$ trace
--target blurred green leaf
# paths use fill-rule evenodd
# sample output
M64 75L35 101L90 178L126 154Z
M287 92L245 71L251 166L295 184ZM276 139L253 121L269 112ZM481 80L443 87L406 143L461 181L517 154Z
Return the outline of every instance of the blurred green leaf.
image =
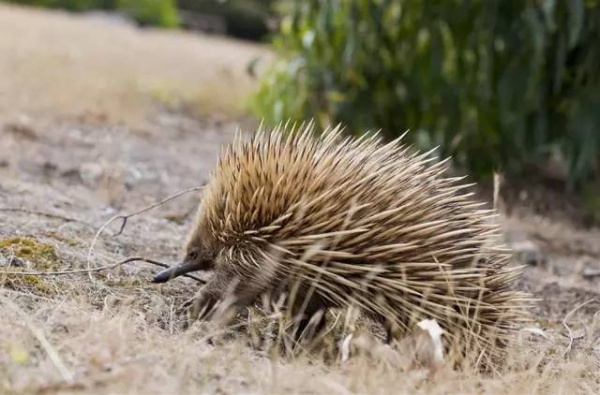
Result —
M583 0L570 0L565 2L568 8L569 22L569 34L568 43L569 49L574 48L578 41L580 33L582 29L584 21L584 7Z

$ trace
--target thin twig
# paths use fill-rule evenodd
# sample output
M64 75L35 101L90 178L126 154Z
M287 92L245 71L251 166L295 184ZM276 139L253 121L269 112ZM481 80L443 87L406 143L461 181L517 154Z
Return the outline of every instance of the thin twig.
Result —
M162 205L169 201L179 197L185 194L203 189L204 185L183 190L160 201L152 204L132 213L124 215L123 214L115 215L102 225L93 238L87 254L86 263L89 275L91 281L95 281L91 275L91 257L96 243L99 237L109 224L118 219L122 219L122 223L117 233L112 236L115 237L119 235L123 232L129 218L136 216Z
M76 218L63 215L36 210L26 208L12 207L0 207L0 212L17 212L29 214L33 215L44 216L49 218L60 219L67 222L74 222L84 224L88 226L93 227L94 225L85 221Z
M499 197L501 180L500 176L498 173L494 173L493 180L493 209L498 210Z
M55 348L49 342L42 331L33 325L25 314L11 301L7 298L3 296L4 304L22 318L25 324L38 341L48 356L63 378L68 383L72 383L74 379L74 375L63 362Z
M188 193L200 190L204 188L204 185L199 187L195 187L191 188L181 191L162 200L146 207L133 213L125 215L119 215L115 217L122 219L122 223L119 231L112 236L119 236L123 231L129 218L141 214L164 204L171 200L172 200L181 196Z
M85 273L98 272L106 270L110 270L130 262L139 261L148 263L165 268L169 268L169 265L154 260L141 257L131 257L113 264L89 269L81 269L58 271L36 272L1 271L0 270L0 275L33 276L54 276ZM205 281L195 276L188 274L183 274L184 277L190 278L200 283L205 284Z
M578 305L574 309L567 313L562 322L563 325L566 329L568 333L569 343L564 352L563 353L563 359L571 351L574 340L573 334L571 329L567 323L572 315L577 311L587 305L591 303L596 301L596 299L592 299Z

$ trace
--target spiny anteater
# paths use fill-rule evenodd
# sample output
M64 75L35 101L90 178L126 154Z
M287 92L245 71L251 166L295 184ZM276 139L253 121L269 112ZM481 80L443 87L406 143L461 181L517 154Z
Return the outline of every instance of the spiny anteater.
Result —
M213 306L231 291L237 307L250 305L262 294L296 290L296 302L291 309L293 315L301 315L302 328L314 314L328 308L354 306L386 327L390 338L400 336L422 319L436 319L446 333L446 340L463 348L468 347L478 352L478 359L496 357L516 325L526 317L529 297L511 288L521 273L520 268L509 267L509 253L500 242L500 229L493 221L494 211L482 209L482 204L471 199L458 178L444 177L448 161L436 162L431 153L417 154L398 139L384 145L378 133L367 133L360 138L342 137L342 127L329 128L317 135L313 123L298 127L281 126L268 131L263 129L246 141L239 136L222 154L206 188L185 248L186 254L183 262L158 274L153 282L161 282L194 270L214 270L214 274L197 299L198 306Z

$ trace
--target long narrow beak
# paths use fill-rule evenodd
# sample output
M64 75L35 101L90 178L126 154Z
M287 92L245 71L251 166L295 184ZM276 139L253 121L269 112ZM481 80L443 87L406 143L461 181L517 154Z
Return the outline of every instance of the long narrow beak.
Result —
M193 271L200 270L200 265L195 262L182 262L164 270L160 272L153 278L152 283L164 283L172 279Z

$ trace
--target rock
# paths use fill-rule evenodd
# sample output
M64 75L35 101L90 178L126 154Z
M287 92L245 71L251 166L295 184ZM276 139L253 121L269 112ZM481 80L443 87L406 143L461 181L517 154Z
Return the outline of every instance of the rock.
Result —
M539 247L532 242L527 240L525 240L516 242L509 244L513 251L515 258L518 262L532 266L540 266L545 265L547 260L545 255L539 248Z
M88 186L93 187L98 186L104 174L104 170L102 166L96 163L89 162L81 165L79 169L79 174L83 183Z
M0 250L0 267L25 267L27 266L25 262L21 259L13 256L6 256L2 253L5 252Z

